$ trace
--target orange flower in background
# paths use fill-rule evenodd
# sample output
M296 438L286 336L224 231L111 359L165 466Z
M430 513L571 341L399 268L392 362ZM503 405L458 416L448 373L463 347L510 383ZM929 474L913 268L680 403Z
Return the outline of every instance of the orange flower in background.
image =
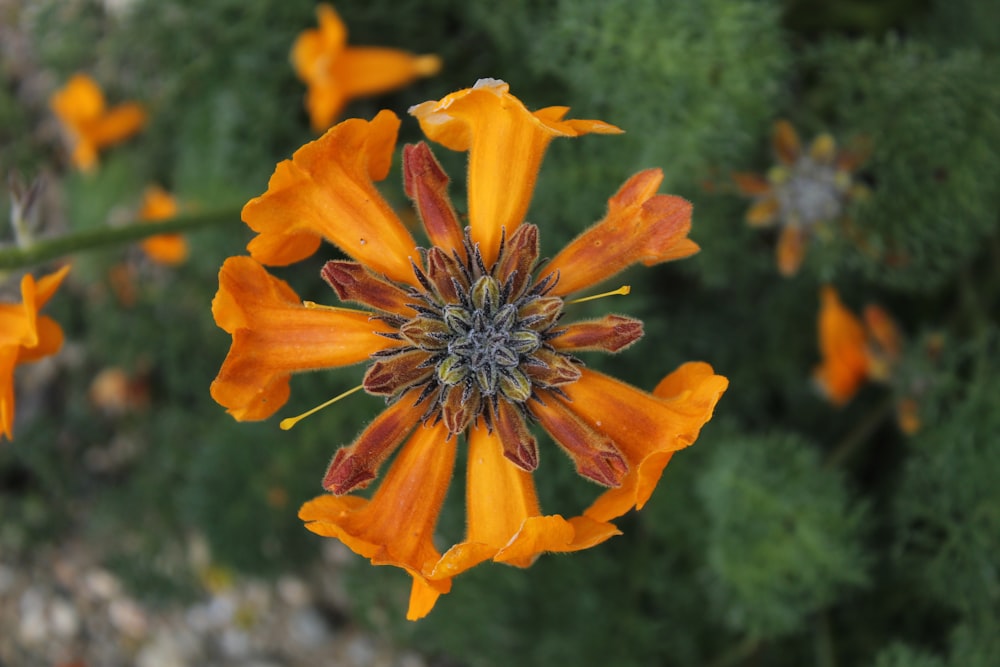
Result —
M903 338L891 317L880 307L870 304L865 307L862 320L844 306L834 288L827 286L821 290L821 307L818 324L820 350L823 362L814 370L814 379L821 392L834 405L843 405L850 401L865 382L873 381L891 385L900 383L900 369L903 356ZM911 396L904 396L897 401L898 424L906 434L914 434L920 426L916 399Z
M188 246L183 234L171 233L156 235L145 239L141 244L142 249L155 262L168 265L176 265L184 262L188 254ZM160 187L155 185L147 188L144 194L143 205L139 212L139 219L152 222L174 218L178 212L178 206L174 197Z
M345 120L277 166L265 193L245 205L242 218L258 235L247 245L252 257L231 257L223 265L213 311L217 324L232 335L232 347L210 391L238 421L268 418L288 400L291 373L368 362L361 388L386 399L387 407L352 443L337 450L322 482L329 493L306 503L299 514L312 532L338 539L372 563L404 568L413 577L408 619L425 616L458 574L488 559L526 568L542 553L586 550L620 532L610 521L647 502L673 452L693 443L729 383L706 363L685 363L648 393L581 365L578 352L619 352L642 337L642 322L619 314L565 324L561 316L572 309L570 295L591 288L634 263L650 265L691 255L699 249L689 238L691 205L679 197L656 194L663 174L654 168L634 175L611 198L604 218L539 267L539 227L523 222L546 147L552 138L621 131L598 120L562 120L568 108L554 107L531 112L498 80L481 80L475 87L411 108L428 138L469 154L469 231L464 231L447 192L448 178L425 142L403 148L404 190L414 203L430 244L422 250L373 184L387 176L400 121L388 110L369 121ZM544 515L532 478L541 456L529 426L536 423L547 431L583 476L607 489L579 516ZM311 255L325 238L352 259L328 261L320 273L342 301L358 303L363 310L302 303L288 284L270 275L261 264L289 264ZM462 440L468 445L465 539L441 553L432 538ZM381 465L399 450L371 498L350 494L378 478Z
M347 47L347 28L331 5L321 3L317 8L319 28L304 30L293 45L291 59L297 75L308 87L305 101L313 129L321 133L336 120L349 100L384 93L407 85L418 78L436 74L441 66L440 58L433 55L416 55L398 49L375 47Z
M756 199L746 215L747 222L754 227L780 226L776 255L779 271L786 276L794 275L801 265L808 243L815 234L831 223L843 220L850 202L866 195L867 189L853 180L853 172L865 161L864 150L838 150L832 135L822 134L815 138L807 151L803 151L798 134L789 122L782 120L774 125L773 150L780 164L771 169L765 177L754 173L741 172L732 175L740 192Z
M124 103L108 109L102 91L95 81L85 74L76 74L50 98L50 106L61 122L72 149L72 161L80 170L91 171L96 166L98 153L100 149L119 143L137 133L145 124L147 116L142 106L133 102Z
M17 365L35 361L58 352L63 343L63 333L58 324L50 318L39 314L39 310L48 302L60 285L69 269L68 265L36 281L30 274L23 276L20 286L21 303L0 303L0 434L13 440L13 426L15 411L14 372Z

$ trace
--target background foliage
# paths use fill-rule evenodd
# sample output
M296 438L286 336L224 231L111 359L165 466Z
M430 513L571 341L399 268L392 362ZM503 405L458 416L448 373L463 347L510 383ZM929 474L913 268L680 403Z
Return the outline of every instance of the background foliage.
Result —
M528 219L545 227L548 254L603 214L606 199L637 169L660 166L666 177L662 189L695 202L693 237L704 250L689 261L627 275L633 294L614 305L645 320L647 337L620 357L592 361L647 389L683 360L702 358L732 382L697 446L676 456L648 507L620 522L625 535L579 555L545 557L527 572L487 564L462 577L427 620L405 623L406 575L352 560L349 615L390 638L459 665L830 665L960 667L995 664L1000 613L1000 421L997 417L1000 291L1000 79L999 5L991 0L811 3L804 0L512 0L503 7L460 0L343 0L337 4L356 44L387 44L443 56L443 73L396 93L352 104L347 113L364 117L436 98L488 76L503 78L529 107L569 104L572 117L606 119L628 134L553 142ZM50 185L43 215L48 232L81 229L132 219L145 183L159 181L193 209L233 208L232 225L191 235L192 259L176 271L149 266L125 248L80 255L69 286L49 305L71 342L61 357L19 375L17 439L0 447L0 550L25 556L74 535L103 545L107 561L148 599L189 595L198 582L182 563L185 539L203 534L219 567L263 575L306 570L323 543L294 518L299 503L315 495L327 459L374 415L379 402L356 396L285 434L272 422L236 425L207 395L230 339L210 321L209 306L223 257L241 253L248 238L238 207L264 190L273 165L311 137L287 51L298 32L314 24L314 5L308 1L140 0L129 3L46 0L5 8L20 41L6 40L0 90L0 170L45 175ZM863 135L874 149L861 174L873 195L851 213L871 253L840 237L812 247L799 275L781 279L773 265L773 236L743 224L747 203L728 183L732 170L764 172L772 162L768 132L777 118L790 119L807 139L824 130L843 141ZM924 426L915 437L903 436L892 419L893 389L868 385L844 408L831 407L812 388L819 286L834 283L852 311L876 301L892 312L908 338L908 366ZM44 100L75 71L87 71L104 84L110 99L143 99L153 120L141 137L113 151L91 176L70 172ZM94 376L105 368L123 368L147 400L120 410L98 409L88 396ZM563 464L540 470L545 508L580 507L594 492ZM295 414L356 383L356 372L297 377L286 414ZM324 258L281 272L308 300L331 301L316 273ZM456 201L462 201L464 158L441 151ZM462 531L460 488L451 494L441 530L446 536ZM110 269L128 261L134 297L124 302ZM386 180L386 197L404 207L398 173ZM924 343L940 333L943 352L930 360ZM403 119L402 141L420 136L415 122Z

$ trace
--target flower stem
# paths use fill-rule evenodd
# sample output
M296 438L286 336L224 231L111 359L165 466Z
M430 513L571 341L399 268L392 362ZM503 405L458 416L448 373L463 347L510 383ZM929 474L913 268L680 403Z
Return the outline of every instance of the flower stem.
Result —
M26 247L0 248L0 270L15 269L37 264L72 253L102 248L135 241L160 234L186 232L221 224L240 221L239 209L228 208L185 215L163 221L140 221L119 227L106 227L78 232L37 241Z
M867 414L833 449L827 457L823 465L824 468L829 469L835 468L845 463L858 448L863 445L883 421L893 410L895 403L893 397L890 395Z

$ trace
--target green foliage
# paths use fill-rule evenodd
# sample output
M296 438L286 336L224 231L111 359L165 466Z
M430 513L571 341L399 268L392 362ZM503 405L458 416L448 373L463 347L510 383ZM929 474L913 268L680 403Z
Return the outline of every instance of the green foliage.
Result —
M841 475L821 468L815 445L789 434L763 437L741 438L715 443L708 468L699 483L700 497L706 508L708 537L707 566L713 594L724 613L724 622L735 630L766 639L798 631L807 616L839 599L846 589L865 583L867 569L861 543L862 509L852 502Z
M951 418L922 432L913 442L914 454L907 463L896 503L896 519L901 527L897 536L896 562L901 571L908 572L917 586L941 604L971 619L994 619L1000 606L1000 514L1000 495L995 474L1000 467L1000 450L997 446L1000 418L996 410L996 399L1000 391L995 362L976 369L975 380L945 406Z
M971 261L987 236L995 232L1000 201L1000 110L1000 82L982 76L998 66L992 57L973 51L957 50L943 57L920 43L890 39L883 42L867 41L847 42L836 40L821 44L806 57L818 79L807 100L845 138L864 135L871 141L872 153L863 170L872 179L872 197L853 211L858 238L845 238L831 245L830 255L822 262L861 271L867 278L883 285L915 291L939 289L957 269Z

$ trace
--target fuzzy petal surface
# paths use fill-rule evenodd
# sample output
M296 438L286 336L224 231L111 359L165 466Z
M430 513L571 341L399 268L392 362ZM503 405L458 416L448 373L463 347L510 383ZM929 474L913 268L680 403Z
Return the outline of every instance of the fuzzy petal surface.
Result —
M663 178L662 170L651 169L639 173L629 179L609 201L608 212L604 219L583 233L568 245L542 270L542 274L559 272L559 280L551 293L557 296L564 296L600 283L635 263L641 263L648 266L689 256L698 251L699 247L687 237L690 230L692 205L680 197L655 194Z
M701 362L688 362L663 379L651 394L595 371L584 369L581 379L575 383L561 387L569 397L566 406L594 428L610 437L628 461L630 468L620 487L605 491L585 512L586 516L598 521L608 521L625 513L634 507L640 509L650 496L673 452L691 445L697 438L703 425L711 419L716 404L728 386L727 378L715 374L711 366Z
M468 193L469 217L473 241L479 243L487 266L497 258L502 229L509 237L524 219L530 203L542 159L549 143L555 136L571 137L589 133L620 133L620 129L598 120L563 120L567 107L551 107L531 113L518 98L510 94L508 83L493 79L481 79L473 87L453 93L437 101L429 101L411 108L409 112L418 119L426 137L452 150L469 152Z
M393 346L394 342L375 333L391 331L387 325L370 319L368 312L345 309L304 306L287 283L272 276L257 262L247 257L231 257L224 263L219 275L220 286L211 307L217 324L232 335L232 346L211 388L211 396L239 421L258 420L268 418L288 400L290 375L296 372L349 365L369 359L370 353Z
M340 496L324 495L305 503L299 513L307 528L316 534L339 539L356 553L370 559L374 565L391 565L405 569L415 580L408 619L414 620L429 612L437 596L450 590L450 578L429 579L424 575L430 572L441 556L433 544L433 533L451 479L457 447L457 438L447 439L447 429L440 423L435 426L418 427L401 450L370 501L351 495Z
M373 182L385 179L391 164L400 120L390 111L381 111L371 122L354 118L334 126L321 137L297 150L291 159L278 163L264 194L249 201L242 211L243 220L258 234L246 247L255 260L268 265L286 265L306 258L316 252L323 238L334 244L348 255L373 270L399 282L417 285L410 263L410 257L417 258L416 244L409 232L377 190Z

